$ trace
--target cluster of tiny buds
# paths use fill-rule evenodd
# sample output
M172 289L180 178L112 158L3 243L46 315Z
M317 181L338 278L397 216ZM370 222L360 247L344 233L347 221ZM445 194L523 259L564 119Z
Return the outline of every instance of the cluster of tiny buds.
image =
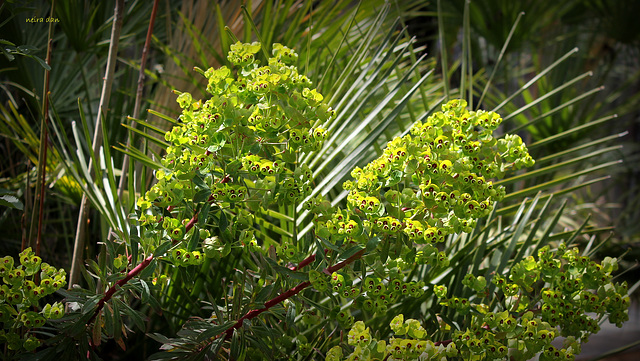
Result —
M48 319L60 319L64 314L64 307L62 303L46 304L39 313L31 310L39 305L39 301L44 297L57 291L66 284L66 272L62 269L57 269L42 261L29 246L19 254L19 264L15 264L13 257L7 256L0 258L0 275L4 284L0 285L0 322L2 326L0 330L0 342L5 343L10 350L18 351L23 350L31 351L37 348L41 343L33 330L43 326Z
M354 299L353 306L357 308L371 313L380 312L386 312L388 305L403 296L410 296L416 298L421 297L424 293L424 282L405 282L398 278L393 278L385 281L375 277L367 277L361 281L359 285L355 285L351 276L347 273L341 273L335 272L329 276L312 269L309 273L309 280L312 286L319 291L325 291L330 290L334 293L343 298ZM344 323L346 319L342 321Z
M299 74L295 65L297 58L296 52L280 44L274 44L272 54L265 65L260 65L258 60L262 45L258 43L239 43L232 44L227 58L234 67L225 66L205 70L197 69L207 80L207 92L211 96L205 100L197 100L189 93L178 93L177 101L182 110L179 120L171 130L165 133L166 153L160 163L162 167L154 172L158 181L138 200L138 220L145 229L145 240L155 240L149 244L157 245L170 238L179 250L186 236L183 222L167 221L195 217L198 209L211 202L224 209L269 207L274 201L284 204L294 204L303 200L310 194L313 175L310 169L299 161L299 154L319 150L328 134L323 125L335 116L335 111L324 103L324 99L306 76ZM245 228L232 226L232 230L247 234ZM229 223L236 224L240 220L233 216ZM247 237L247 244L254 244L253 237ZM179 264L189 264L181 259L174 261ZM198 227L214 230L200 223ZM239 235L234 233L231 238L239 239Z
M346 244L350 241L364 243L374 237L381 237L390 242L404 243L405 236L420 252L423 247L427 256L415 257L417 262L431 261L432 248L426 246L442 242L452 233L470 232L475 226L477 219L489 215L495 202L501 200L505 194L504 186L495 187L489 177L502 177L507 170L533 165L533 161L519 137L510 135L498 140L491 135L502 119L495 113L482 111L468 112L465 100L453 100L442 106L442 111L432 115L424 122L418 122L411 129L408 135L396 138L389 142L381 155L363 168L356 167L352 172L353 181L346 181L343 186L348 192L346 210L337 208L316 216L316 235L336 243Z
M343 350L339 345L332 348L326 354L325 360L330 361L355 360L421 360L444 360L457 357L459 353L454 343L436 345L433 341L426 339L427 333L417 320L413 319L404 320L404 315L397 315L389 325L395 336L388 341L380 340L373 337L369 328L361 321L355 322L349 331L347 339L348 344L353 347L353 352L345 356Z
M487 305L480 303L490 292L486 277L467 274L461 284L477 293L473 298L447 297L447 287L443 285L433 285L433 292L441 300L440 305L454 310L461 315L470 315L469 327L453 331L451 339L435 343L425 339L426 332L417 320L405 320L402 314L395 317L390 324L395 336L388 341L376 340L362 321L355 321L347 311L339 310L335 316L341 324L352 324L348 336L348 344L353 347L353 353L344 356L343 349L337 346L327 352L326 360L356 360L375 359L402 360L444 360L452 358L497 360L512 359L530 359L536 355L545 361L574 360L581 350L580 344L587 341L589 335L599 331L598 320L608 317L609 321L618 325L628 319L629 296L626 283L616 284L612 283L611 273L617 269L617 260L609 257L598 263L580 255L577 248L567 248L565 244L560 244L554 251L548 245L540 248L536 257L530 256L513 265L507 277L494 275L490 281L503 293L498 295L503 302L502 310L490 311ZM367 277L362 283L362 291L372 295L388 293L390 288L400 290L406 284L396 278L385 284L379 278ZM313 284L324 283L325 288L331 285L349 288L351 284L345 274L334 273L328 283L324 275L319 274L310 275ZM565 337L560 349L550 343L559 336ZM440 321L443 330L450 330L452 326ZM545 285L542 289L535 283L542 280Z
M204 260L202 253L198 251L189 251L183 248L177 248L172 250L171 255L173 261L176 265L184 267L191 265L200 265Z
M507 355L516 359L528 359L540 352L543 360L573 360L580 350L578 341L587 342L589 335L599 332L598 321L608 315L609 321L618 325L628 319L627 309L629 305L626 283L618 284L611 283L611 273L617 269L617 260L607 257L601 265L579 254L577 248L569 249L561 243L556 251L552 251L548 245L538 250L538 259L527 257L512 266L508 278L495 274L491 281L503 294L505 310L491 313L484 304L477 302L487 296L487 280L482 276L467 275L461 283L477 293L475 302L459 297L447 297L447 288L442 285L434 286L434 292L441 300L441 306L455 309L460 315L469 314L472 309L476 310L472 317L471 328L454 332L453 339L461 353L469 355L487 355L489 359L501 359ZM558 336L567 337L563 348L557 349L550 343ZM535 283L541 280L545 281L545 288L535 289Z

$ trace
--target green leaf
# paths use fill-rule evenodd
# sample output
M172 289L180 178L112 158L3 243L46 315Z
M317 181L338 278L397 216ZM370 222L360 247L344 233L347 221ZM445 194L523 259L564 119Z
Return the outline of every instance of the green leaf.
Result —
M340 248L334 244L328 241L321 237L318 237L324 246L334 251L339 252L340 250Z
M21 46L17 46L17 48L18 50L26 55L33 51L37 51L38 49L37 47L30 45L19 45Z
M158 145L164 149L166 149L170 144L165 141L154 136L144 131L131 126L127 124L122 124L122 126L141 136L145 139L150 141ZM140 123L138 123L148 127L153 127L144 122ZM128 119L134 119L129 117ZM161 133L164 134L164 132Z
M172 242L170 241L166 241L156 248L153 252L154 256L157 257L164 255L171 247L172 246Z
M107 303L103 309L103 313L105 322L104 326L105 328L105 334L109 336L113 335L113 328L114 324L113 319L114 315L113 315L111 307L109 303Z
M133 260L137 260L138 256L138 247L140 242L140 238L138 234L138 229L135 227L131 227L130 230L129 240L130 240L131 255Z
M123 308L123 311L125 315L131 318L134 323L139 329L143 331L146 330L145 323L143 318L143 314L138 311L133 309L126 303L117 298L112 299L117 303L120 303Z
M211 195L211 190L209 189L202 189L194 194L193 201L195 203L202 203L207 201Z
M217 220L217 224L221 231L223 231L227 228L229 224L226 216L224 211L223 210L218 207L218 209L220 209L220 215L218 219Z
M285 319L288 325L294 326L294 324L295 318L297 314L295 304L296 303L292 302L288 304Z
M402 181L404 175L402 171L397 170L393 170L390 174L385 183L385 187L391 187L397 184Z
M146 279L152 276L157 266L157 260L155 257L149 264L147 267L142 270L138 276L141 279Z
M140 294L141 298L141 302L144 304L148 303L149 297L150 299L150 290L148 285L144 279L140 279L141 289L142 289Z
M381 240L381 238L377 236L376 237L372 237L367 243L366 246L366 250L367 252L371 252L373 250L377 247Z
M386 263L389 254L390 248L390 243L392 242L383 242L382 245L382 247L379 253L380 259L380 260L383 264Z
M242 332L236 328L233 332L230 349L230 355L231 359L235 360L240 361L244 360L245 352L246 351L245 346L245 342L244 338L241 334Z
M24 206L22 202L19 199L12 195L5 194L5 195L0 196L0 206L4 206L15 209L22 210L23 210Z
M114 302L112 301L108 303L110 303L113 309L113 316L114 314L113 321L114 322L113 329L113 335L114 339L116 339L120 338L122 333L122 329L123 319L120 313L120 308L118 304L118 302Z
M270 258L266 258L272 268L278 273L282 275L286 278L294 279L302 281L308 281L308 277L307 273L303 272L295 272L286 267L280 265Z
M540 197L539 193L533 200L527 211L521 219L519 215L516 218L517 225L514 223L515 230L512 236L512 239L507 249L501 262L496 271L501 273L506 265L507 261L512 258L514 253L516 249L516 245L520 240L520 236L523 234L525 226L527 226L535 208ZM524 209L526 202L523 202L521 210L525 210Z
M226 243L222 251L222 257L225 257L231 253L231 247L232 249L231 243Z
M170 339L167 337L159 333L147 333L146 336L147 336L161 344L166 344L170 343Z
M196 172L196 173L192 179L193 183L198 187L202 189L209 190L209 186L207 184L204 180L202 175L200 172Z
M106 277L106 282L109 283L114 283L124 278L127 275L117 272L119 273L113 273Z
M200 234L198 230L195 230L192 235L189 241L187 250L191 252L193 251L197 248L200 238Z
M97 295L90 297L82 306L82 311L83 315L92 314L95 309L95 307L98 303L101 297L101 295Z
M505 105L512 101L516 96L520 94L525 90L530 87L565 60L576 53L577 53L578 49L577 48L573 48L563 56L550 65L546 68L540 72L515 92L492 110L492 111L496 112L500 109Z
M212 145L207 148L207 150L213 153L223 148L226 143L226 139L223 133L222 132L218 132L211 138L212 144Z
M207 340L220 334L230 328L234 323L233 321L228 321L224 323L210 328L212 324L208 322L206 330L199 334L197 338L196 337L196 342L202 342Z
M273 291L274 286L272 283L261 288L259 292L255 298L254 302L258 303L262 303L268 300L270 297Z
M209 215L209 214L211 207L211 203L205 203L201 209L199 213L197 225L202 228L207 222Z
M176 125L178 124L178 121L160 112L150 109L148 109L148 112L151 114L161 118L167 121L171 124Z
M51 67L42 59L41 58L34 55L26 55L26 56L35 60L39 63L41 67L48 71L51 71Z
M346 259L354 255L364 249L363 248L363 247L359 245L358 245L348 249L342 253L340 255L341 258Z

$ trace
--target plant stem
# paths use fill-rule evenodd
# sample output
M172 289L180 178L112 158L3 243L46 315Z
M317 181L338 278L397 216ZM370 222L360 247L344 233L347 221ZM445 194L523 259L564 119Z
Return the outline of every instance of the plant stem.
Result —
M112 28L106 73L104 78L102 92L94 131L93 144L93 153L97 154L102 144L102 119L106 114L108 107L114 75L121 28L122 27L124 12L124 0L117 0L114 12L114 20ZM89 211L88 199L85 193L82 199L79 214L71 268L69 280L69 286L71 287L78 281L82 264L82 256L84 249L85 236ZM93 173L92 158L90 160L88 168Z
M198 219L198 216L199 212L196 212L190 220L185 226L185 234L194 226Z
M38 217L37 233L35 247L35 252L36 256L40 256L40 246L41 242L44 208L46 176L47 153L48 143L48 122L49 80L49 71L45 69L45 78L43 110L43 124L41 140L41 157L39 160L39 180L40 184ZM51 51L52 47L52 39L50 38L48 42L47 61L46 59L47 64L50 64Z
M43 89L43 101L42 114L41 131L39 155L38 166L38 180L36 194L36 198L38 201L38 216L36 242L35 241L34 249L36 256L40 256L40 249L44 209L45 190L46 178L47 151L48 145L48 128L49 88L50 70L45 69L45 75ZM54 24L52 21L49 25L47 53L46 60L46 64L50 66L51 62L51 57L53 37L53 28ZM51 8L51 17L53 17L55 2L53 0ZM29 243L32 243L32 237L29 237ZM35 216L35 211L31 219L33 220ZM36 209L34 204L33 210Z
M31 195L30 188L31 190L30 183L30 172L29 172L31 161L27 160L26 174L25 181L25 198L23 214L21 218L22 235L21 250L23 250L27 247L28 237L27 225L26 224L29 213L29 207Z
M441 0L437 0L437 11L438 31L441 61L441 67L442 71L443 81L445 96L445 100L449 101L449 75L448 73L449 69L447 59L447 48L445 39L444 28L444 23L443 14L441 6Z
M301 291L312 284L308 281L300 283L296 286L283 293L272 299L266 302L264 308L251 310L238 320L232 327L225 331L226 335L225 338L227 339L231 338L234 330L240 328L242 325L244 320L249 320L256 317L260 314L279 303L297 294Z
M229 339L233 335L233 331L241 327L244 320L249 320L256 317L260 314L266 311L277 304L285 300L294 296L307 287L311 285L310 281L300 282L299 284L265 303L265 307L260 309L255 309L248 312L243 316L230 328L224 331L225 339ZM338 270L343 268L363 256L365 250L363 248L362 250L353 255L345 260L325 269L324 272L330 274ZM309 260L305 265L312 262L311 257L315 258L315 256L311 256L304 260ZM217 339L221 334L211 340Z
M316 257L315 254L309 256L302 261L296 266L290 267L290 270L295 271L296 271L302 268L315 261Z
M97 307L92 316L88 321L87 325L91 324L103 308L105 303L111 299L117 290L119 288L125 284L130 280L137 275L150 264L154 257L154 255L150 255L144 260L130 271L127 274L124 278L118 281L115 285L108 289L102 298L98 301Z
M146 63L153 31L157 10L159 0L154 0L152 11L150 16L150 20L144 47L142 53L140 68L133 114L132 118L137 119L139 118L140 108L142 100L142 96L144 85ZM125 170L129 168L129 155L125 153L122 168L122 174L119 181L118 198L121 199L124 192L124 188L128 174ZM131 142L130 135L127 140L127 146L130 146ZM133 119L132 123L132 127L136 128L136 123ZM135 189L130 189L129 192L135 192Z
M121 287L147 267L154 258L153 254L146 258L139 264L127 273L126 277L120 280L112 287L107 290L107 291L98 303L93 315L86 324L88 325L95 319L101 310L104 306L104 304L112 298L118 288ZM194 226L198 219L198 213L195 213L188 223L185 226L185 233L189 231Z
M452 339L448 339L448 340L434 342L434 345L437 346L441 345L445 347L449 345L449 344L454 341Z

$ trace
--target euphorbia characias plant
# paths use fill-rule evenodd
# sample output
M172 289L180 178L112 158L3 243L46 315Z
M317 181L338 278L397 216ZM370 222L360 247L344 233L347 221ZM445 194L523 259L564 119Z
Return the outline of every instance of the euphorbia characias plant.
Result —
M41 299L57 291L66 284L66 272L62 269L58 269L44 262L29 247L22 251L17 262L10 256L0 257L0 276L3 280L0 284L0 322L2 326L0 330L0 343L6 346L9 351L5 351L5 355L10 357L21 354L25 351L32 351L42 344L38 333L47 320L53 320L61 318L64 314L64 306L59 302L42 304Z
M275 43L272 57L262 66L255 60L262 44L232 44L228 59L237 69L223 67L200 72L208 79L209 100L196 100L188 93L179 93L178 101L183 110L179 123L164 138L171 143L156 175L158 182L138 202L147 253L162 244L171 244L169 260L179 266L200 264L204 257L219 259L236 247L270 259L308 280L286 289L290 275L283 273L260 285L281 285L281 294L203 341L205 345L217 344L237 333L242 326L278 303L290 304L290 300L308 286L329 297L324 312L309 305L308 312L335 320L348 336L345 343L326 350L326 360L493 359L527 359L540 352L545 359L571 359L579 350L579 342L598 330L598 321L607 315L615 324L626 320L626 286L612 284L610 274L616 263L609 259L601 266L562 245L555 251L548 247L514 265L508 275L495 274L491 280L471 274L460 282L477 293L473 298L454 297L441 285L430 285L408 274L415 264L429 265L429 272L438 272L450 266L444 242L449 236L472 231L478 219L488 215L505 194L504 186L493 186L507 172L535 164L520 136L509 134L497 139L492 135L503 119L494 112L468 110L465 100L451 100L442 106L442 110L413 125L408 134L390 141L380 156L362 168L355 168L343 186L348 192L346 204L337 207L320 197L309 198L314 175L300 155L320 148L327 136L325 127L335 114L311 82L292 65L298 57L293 50ZM444 322L442 330L451 330L447 340L428 340L433 330L425 330L419 321L397 315L389 325L395 336L388 340L376 339L366 325L367 317L384 312L407 297L419 298L426 292L436 293L442 307L468 316L469 323L454 331ZM254 225L252 213L283 205L302 205L315 215L312 248L303 249L296 238L273 239L265 229ZM311 346L303 336L296 338L298 352L310 354ZM559 335L568 336L563 348L557 349L549 343ZM486 290L492 283L502 304L498 307L490 303L496 298ZM234 356L260 355L249 349ZM586 315L595 311L597 318Z
M605 318L619 325L627 319L627 284L613 284L611 274L618 267L615 259L607 258L599 265L563 244L546 246L511 266L507 274L469 274L458 281L471 297L461 297L445 285L425 281L451 267L448 240L475 230L478 220L488 216L506 193L504 186L494 184L508 173L535 164L520 136L512 134L493 137L502 120L496 112L469 109L465 100L455 99L442 105L441 110L414 124L406 135L390 140L379 157L364 166L353 169L343 188L347 194L345 202L334 202L312 193L315 174L305 162L306 155L322 148L335 113L309 79L298 72L296 51L275 43L270 57L259 43L236 43L231 45L228 60L234 66L198 70L207 80L208 99L195 99L191 94L177 92L181 115L173 128L164 135L169 145L154 176L158 181L138 199L136 214L141 248L130 249L131 256L113 255L114 282L100 299L95 298L93 311L84 310L88 326L95 322L93 342L100 342L103 314L105 327L116 316L102 312L118 290L137 277L153 277L150 266L154 260L167 266L188 267L224 261L233 251L255 261L250 272L224 275L234 294L223 297L208 320L176 339L163 339L164 358L189 350L213 359L258 359L295 352L299 355L328 360L463 360L528 359L539 353L546 360L572 359L589 335L598 331L598 322ZM38 299L22 293L13 301L14 285L34 273L33 259L15 269L8 259L0 268L6 284L2 286L0 309L5 328L1 336L17 348L34 349L39 343L23 326L25 321L41 322L61 316L59 304L47 305L38 316L25 310ZM438 309L437 329L395 311L397 305L409 300L416 303L428 297L438 300L430 306ZM330 325L342 336L313 341L292 331L302 327L314 328L317 324ZM303 232L296 222L299 210L313 214L313 227ZM65 275L42 265L42 277L63 284ZM257 222L257 215L278 214L282 227ZM390 328L370 329L369 320L388 316ZM288 332L278 336L277 345L260 341L274 336L275 329ZM557 336L567 337L561 348L550 345ZM461 316L465 323L450 322L445 313ZM259 64L259 53L263 51L267 64ZM245 277L254 279L251 288L244 283ZM418 267L424 270L419 277L414 270ZM156 278L168 282L166 273ZM264 349L278 349L269 356Z
M171 260L178 265L198 264L203 260L202 255L215 258L228 254L230 248L224 245L249 246L252 251L276 245L284 257L294 257L287 253L285 244L258 244L253 229L253 213L261 208L267 209L272 204L295 204L310 195L312 174L308 167L298 162L300 153L319 148L327 135L321 124L334 116L334 111L322 102L323 98L312 86L311 82L291 65L298 57L294 51L278 44L273 47L274 55L266 66L258 66L254 56L262 49L260 43L246 44L237 43L231 46L228 60L238 67L237 74L225 66L200 72L208 79L207 91L213 96L207 100L194 100L189 92L178 95L178 101L183 110L179 123L164 138L171 143L162 162L164 168L156 172L157 183L137 202L141 212L139 219L145 231L145 245L151 253L156 246L168 241L172 241ZM229 227L219 225L226 214L230 215ZM210 222L215 219L217 224L212 228Z

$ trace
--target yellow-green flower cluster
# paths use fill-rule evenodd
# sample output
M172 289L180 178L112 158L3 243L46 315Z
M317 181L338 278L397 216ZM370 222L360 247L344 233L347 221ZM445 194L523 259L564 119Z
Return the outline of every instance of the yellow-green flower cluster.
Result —
M10 256L0 257L0 276L3 284L0 284L0 322L2 326L0 330L0 342L7 344L8 348L15 351L24 350L31 351L38 347L41 342L33 333L35 329L43 326L48 319L60 319L64 314L64 306L60 303L46 304L40 312L35 312L33 307L38 307L40 299L55 292L66 284L66 272L62 269L57 269L42 261L29 247L19 254L19 264L14 264L14 259Z
M332 237L335 239L343 239L347 237L357 237L361 235L363 230L361 222L356 221L360 219L353 215L346 211L337 209L331 216L331 218L324 223L325 226L319 232L319 236Z
M189 219L207 204L211 204L213 209L249 208L255 210L262 206L266 208L275 203L290 204L303 200L311 191L312 174L307 166L299 163L299 154L319 149L328 132L321 125L335 116L335 112L323 102L323 98L306 76L299 74L295 64L298 55L292 50L280 44L274 44L272 55L263 66L258 61L262 47L260 43L243 44L239 42L231 46L228 58L233 67L225 66L198 71L207 79L208 99L195 99L190 93L179 93L177 100L182 112L175 126L164 135L169 145L161 162L162 168L156 171L157 182L136 202L140 210L139 221L145 228L147 238L156 240L155 245L170 240L178 244L188 236L178 226L166 227L166 218ZM238 240L244 228L236 226L240 212L234 210L232 218L217 223L231 226L229 239ZM206 227L207 222L198 222L195 227Z
M474 220L489 213L495 201L500 200L505 193L502 187L494 187L488 177L501 177L506 169L532 165L533 161L518 136L509 135L506 141L493 139L492 132L502 119L495 113L482 111L468 112L465 100L454 100L442 106L442 112L435 113L424 122L415 124L408 135L390 142L382 155L364 168L353 173L355 181L346 185L353 195L360 194L359 198L376 195L385 187L394 187L386 178L396 179L398 185L410 190L402 192L404 197L387 197L389 208L403 206L412 210L405 220L406 233L414 240L422 240L428 227L436 228L440 237L455 232L467 231L475 224ZM500 155L499 148L519 148L518 152ZM511 154L519 154L516 159ZM352 202L354 207L359 205Z
M489 311L487 306L477 301L487 297L487 280L481 276L467 275L461 283L476 292L476 300L458 297L447 297L447 287L442 285L434 287L434 292L441 300L440 305L454 309L460 314L467 314L474 309L469 328L453 332L453 340L465 359L480 357L490 360L501 359L507 356L517 359L529 359L541 352L540 360L572 360L580 351L579 342L587 342L589 335L599 331L599 321L606 316L619 326L628 319L627 310L630 302L626 283L616 284L611 283L611 273L618 267L615 259L607 258L600 264L580 255L577 249L568 249L562 244L554 252L546 245L539 250L537 260L533 256L525 258L511 267L508 277L494 275L491 281L503 295L503 311ZM565 343L560 350L550 344L558 336L567 337ZM545 283L545 287L535 286L541 279Z
M358 285L354 285L351 275L347 272L334 272L330 277L315 270L309 270L309 280L312 286L319 291L325 291L329 289L342 298L349 298L354 300L353 304L355 307L371 313L378 312L386 312L388 305L403 296L420 297L424 294L425 282L404 282L399 278L395 278L385 281L377 277L367 277Z
M199 265L204 261L204 256L198 251L189 251L183 248L177 248L172 250L172 259L175 264L179 266Z
M396 138L389 142L382 155L362 168L356 167L352 172L353 181L345 181L344 188L349 191L347 198L348 211L336 211L341 217L359 220L364 231L349 239L359 242L365 242L372 237L377 236L402 242L402 234L415 244L425 244L442 242L448 234L472 231L478 218L489 215L495 202L503 198L505 191L501 186L494 187L491 178L502 177L505 171L533 165L533 161L521 139L515 135L508 135L503 139L495 139L492 133L502 120L496 113L481 111L467 111L465 100L453 100L442 106L443 110L414 125L406 136ZM319 235L325 237L333 236L334 240L344 238L338 227L333 215L325 215L317 221ZM420 261L428 259L421 256Z
M354 347L353 352L345 357L340 346L336 346L328 351L325 360L330 361L355 360L402 360L406 361L413 360L442 360L453 359L459 354L454 343L446 345L436 345L433 341L426 339L427 333L417 320L413 319L404 320L404 315L398 315L391 321L390 326L396 337L392 337L389 341L379 340L372 336L369 328L361 321L355 322L348 333L347 340L349 345Z

